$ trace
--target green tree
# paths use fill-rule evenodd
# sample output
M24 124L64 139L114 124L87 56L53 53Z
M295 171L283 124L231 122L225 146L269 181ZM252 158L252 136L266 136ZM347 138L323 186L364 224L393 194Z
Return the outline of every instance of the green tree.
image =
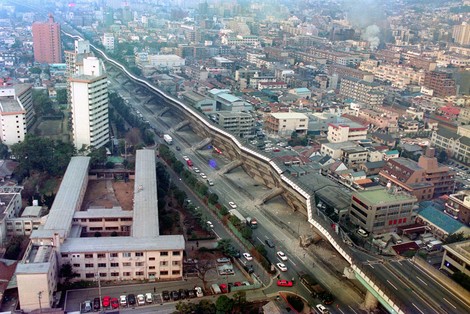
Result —
M102 147L97 149L93 148L91 150L88 154L88 157L92 157L90 159L90 165L92 168L101 166L102 165L106 163L107 157L106 152L106 148L104 147Z
M0 142L0 159L7 159L9 156L9 151L8 146Z
M454 233L448 236L445 240L445 244L449 244L457 242L462 242L460 241L466 240L466 238L463 233L464 232L460 232L458 233Z
M234 301L230 298L225 295L222 295L218 297L215 304L216 309L218 313L229 313L233 309Z
M444 150L440 150L440 152L438 154L437 158L438 162L443 163L447 161L448 159L448 155L446 151Z
M207 300L202 300L196 305L195 314L214 314L216 313L216 309L214 304L211 301Z
M33 67L31 68L30 69L30 73L33 74L41 74L42 72L43 71L39 68L37 67Z
M196 306L196 305L192 303L188 303L180 301L176 304L175 308L177 312L178 313L183 314L187 314L191 313L195 310Z
M51 100L45 91L41 90L35 90L33 93L33 106L38 116L42 116L52 114L54 113L53 104Z
M215 193L210 193L208 197L208 200L209 204L213 205L217 203L219 198L217 194Z
M59 104L66 104L67 102L67 90L65 89L58 89L57 91L57 95L56 99Z
M231 239L222 239L218 241L217 246L217 250L219 250L225 255L229 255L232 249L232 243Z
M264 245L262 244L257 244L255 247L255 248L261 255L266 257L267 255L267 251Z
M72 279L78 275L78 274L73 271L73 268L71 264L70 263L66 263L62 265L59 271L59 277L64 279L65 283L66 283L71 279Z
M252 229L246 226L245 226L241 229L241 233L243 237L244 238L248 240L250 240L252 237L252 233L253 233Z
M467 275L461 272L454 272L451 276L452 279L463 287L467 290L470 290L470 277Z
M234 304L236 308L237 306L239 314L240 313L245 313L244 308L247 302L246 299L246 292L244 291L237 291L233 296Z

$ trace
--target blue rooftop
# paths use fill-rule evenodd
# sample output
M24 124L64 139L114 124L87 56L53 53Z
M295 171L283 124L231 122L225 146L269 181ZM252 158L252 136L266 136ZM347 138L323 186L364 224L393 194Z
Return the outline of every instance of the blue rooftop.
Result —
M435 225L445 231L449 234L452 234L458 231L465 225L454 219L441 211L437 209L431 204L420 211L419 214L421 216Z
M399 154L399 151L397 150L390 150L384 153L387 155L390 155Z
M298 93L307 93L311 91L307 88L295 88L295 91Z

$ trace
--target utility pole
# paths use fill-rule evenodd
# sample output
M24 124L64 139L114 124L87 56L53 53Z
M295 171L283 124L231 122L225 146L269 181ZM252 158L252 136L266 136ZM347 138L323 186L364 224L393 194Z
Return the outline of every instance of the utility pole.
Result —
M95 278L97 278L98 282L99 294L100 304L102 299L101 287L100 278L100 274L98 273L97 272Z

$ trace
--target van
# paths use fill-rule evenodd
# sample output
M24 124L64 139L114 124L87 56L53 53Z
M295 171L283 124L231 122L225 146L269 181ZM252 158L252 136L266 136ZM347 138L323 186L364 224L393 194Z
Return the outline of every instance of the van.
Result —
M214 294L221 294L222 292L218 284L212 284L211 288Z

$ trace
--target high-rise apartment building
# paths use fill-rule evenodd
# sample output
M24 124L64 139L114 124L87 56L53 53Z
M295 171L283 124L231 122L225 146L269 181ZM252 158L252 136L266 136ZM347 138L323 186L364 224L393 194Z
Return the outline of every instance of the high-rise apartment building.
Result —
M98 58L89 56L83 59L83 63L78 65L76 73L69 78L72 119L73 138L74 144L77 149L86 148L99 148L105 145L109 140L108 101L107 77L103 63Z
M0 115L1 119L0 123L1 127L1 141L8 146L23 141L26 134L27 129L32 125L34 117L34 113L32 99L32 87L28 84L17 84L13 86L4 86L0 87Z
M442 97L455 96L457 92L456 88L456 84L450 73L433 71L429 71L431 72L426 72L423 85L429 89L433 90L433 96Z
M454 26L453 30L452 37L453 38L455 43L457 43L461 45L470 45L470 25L465 22L464 22L460 25L458 25Z
M60 24L54 21L53 15L49 15L49 18L47 22L34 22L32 26L33 41L34 57L35 61L41 63L61 63L62 61L61 51Z

